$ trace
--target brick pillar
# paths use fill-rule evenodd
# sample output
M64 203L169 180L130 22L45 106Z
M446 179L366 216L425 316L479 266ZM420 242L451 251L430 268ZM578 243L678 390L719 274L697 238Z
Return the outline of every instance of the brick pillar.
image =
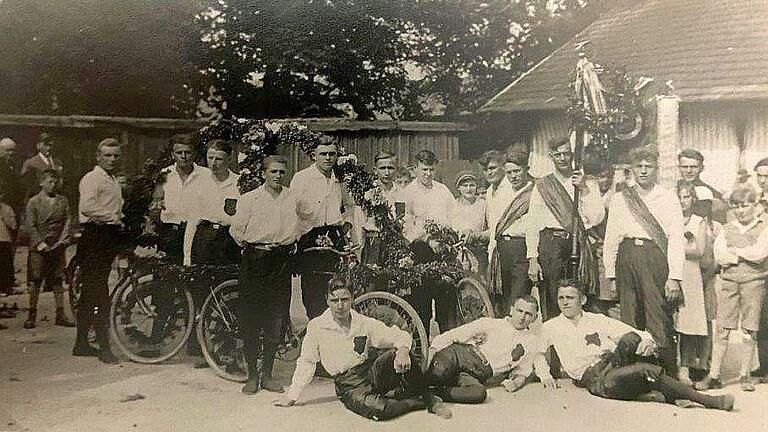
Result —
M656 101L656 138L657 148L660 156L659 165L659 180L662 185L666 187L674 187L678 178L677 155L679 151L680 143L679 106L680 98L676 96L657 96Z

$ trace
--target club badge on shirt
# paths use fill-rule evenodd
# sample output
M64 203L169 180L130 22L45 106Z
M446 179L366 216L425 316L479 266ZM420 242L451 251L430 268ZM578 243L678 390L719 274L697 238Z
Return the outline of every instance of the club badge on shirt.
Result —
M225 199L224 208L224 212L229 216L233 216L236 214L237 204L237 199L231 198L227 198Z
M367 336L363 335L362 336L358 336L354 337L354 350L357 354L361 355L365 352L367 343Z
M594 333L585 335L585 341L587 346L591 345L589 344L593 344L596 346L601 346L601 342L599 334L596 332Z

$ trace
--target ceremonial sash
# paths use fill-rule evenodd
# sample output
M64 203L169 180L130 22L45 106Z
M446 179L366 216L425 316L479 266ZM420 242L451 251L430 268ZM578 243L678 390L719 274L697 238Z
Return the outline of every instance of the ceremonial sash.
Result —
M630 213L643 229L659 247L665 256L667 255L668 239L666 234L663 228L658 221L653 215L634 187L626 187L621 192L624 198L626 206Z
M498 240L503 233L518 220L528 212L529 208L530 198L533 187L533 183L529 183L522 188L511 202L500 218L495 228L494 234L494 239ZM502 276L499 257L498 246L492 252L488 269L489 293L502 294Z
M593 245L589 242L587 233L581 217L573 218L573 199L553 173L538 180L536 184L537 189L551 213L562 227L577 238L579 253L579 262L577 278L585 287L589 295L599 295L599 271ZM578 222L576 228L572 226L574 219Z

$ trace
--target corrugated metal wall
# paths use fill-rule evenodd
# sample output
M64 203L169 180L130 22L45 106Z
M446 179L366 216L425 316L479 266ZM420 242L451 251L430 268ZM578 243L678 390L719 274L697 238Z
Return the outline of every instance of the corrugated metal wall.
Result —
M534 131L531 140L531 155L529 161L532 176L539 177L551 173L554 168L548 156L548 142L553 139L562 138L568 136L568 126L566 117L564 112L558 111L550 111L541 113L538 117Z
M704 181L720 190L727 190L732 188L738 170L740 166L739 160L740 156L738 132L736 125L736 111L727 107L697 106L688 106L682 105L680 111L680 149L693 148L701 152L705 158L705 169L701 176Z
M742 158L745 168L751 171L757 161L768 156L768 106L760 106L748 112L745 124L744 139L745 150Z

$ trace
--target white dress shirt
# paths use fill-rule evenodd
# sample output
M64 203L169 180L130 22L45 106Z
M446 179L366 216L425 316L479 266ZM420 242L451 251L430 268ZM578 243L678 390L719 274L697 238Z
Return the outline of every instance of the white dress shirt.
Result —
M160 218L163 223L170 223L179 224L183 222L191 221L196 213L196 209L200 207L200 194L204 183L210 181L211 172L208 168L193 164L193 170L183 183L175 165L167 167L164 170L167 174L165 183L163 184L164 200L164 205L161 213Z
M411 349L412 341L410 334L396 327L388 327L380 321L360 314L352 310L351 325L348 332L334 321L331 310L327 309L323 314L311 320L308 325L306 335L303 340L301 351L287 396L291 400L298 400L302 389L311 382L317 363L320 362L331 376L335 376L363 363L368 359L368 347L383 348ZM355 352L355 337L365 337L365 346L361 353Z
M264 184L256 189L241 196L238 203L238 208L230 228L230 234L238 244L251 243L273 244L287 245L293 243L299 234L297 230L298 220L296 209L296 202L291 190L285 186L275 198L268 192Z
M469 205L462 204L459 198L457 198L449 215L450 225L453 229L459 232L470 230L475 233L479 233L484 231L485 223L486 201L477 197L475 202Z
M527 258L533 258L538 257L539 234L544 228L564 229L549 209L535 185L531 193L530 208L527 216L526 233ZM601 223L605 216L605 207L600 195L597 182L588 180L586 184L587 191L581 191L579 195L579 213L586 230ZM556 170L554 174L563 186L573 201L574 188L569 177L563 177Z
M403 190L403 194L406 204L406 219L404 225L404 234L409 241L412 241L424 234L424 224L427 220L431 220L436 223L448 226L450 223L450 215L454 202L454 198L448 187L441 183L436 181L432 181L432 186L428 188L417 179L412 182Z
M290 188L296 199L299 218L299 226L300 236L315 228L328 225L339 226L347 222L352 222L354 217L353 204L343 189L343 183L337 180L333 171L328 178L322 173L316 165L312 165L296 173L291 181Z
M542 355L538 336L529 329L518 330L509 318L502 318L498 319L483 317L464 325L460 326L434 337L430 345L435 351L439 351L455 343L472 345L478 348L490 365L495 374L510 372L515 375L529 376L533 369L533 365L537 355ZM518 344L522 347L522 352L515 352Z
M685 257L684 220L679 201L676 194L657 185L653 189L640 197L660 224L667 236L668 242L667 259L669 271L668 279L682 280ZM603 247L603 256L606 278L614 279L619 245L624 238L640 238L652 240L650 234L646 232L629 211L623 193L615 193L611 200L606 227L606 232Z
M198 204L190 209L189 217L185 232L183 248L185 265L190 265L192 245L199 221L205 220L215 224L230 226L233 218L224 211L226 199L240 200L240 193L238 185L239 175L231 172L225 180L219 182L211 171L208 179L203 178L200 182L196 184L198 196Z
M79 184L79 223L118 224L122 217L123 196L121 188L116 179L99 166L95 166L93 170L84 175Z
M569 377L575 380L580 380L587 369L599 361L605 352L613 352L622 336L629 332L636 332L644 341L649 342L653 340L652 336L647 332L638 330L618 320L599 314L583 312L581 317L576 321L570 320L561 314L543 323L542 328L542 346L540 350L544 351L550 346L554 346L563 366Z

